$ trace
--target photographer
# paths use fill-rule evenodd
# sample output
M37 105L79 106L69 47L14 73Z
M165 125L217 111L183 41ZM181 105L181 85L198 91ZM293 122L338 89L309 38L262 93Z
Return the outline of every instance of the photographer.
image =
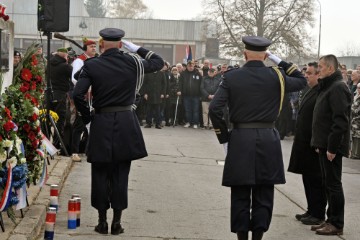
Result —
M71 82L72 66L68 64L67 60L68 58L68 50L65 48L59 48L55 54L50 60L50 66L51 64L50 72L50 76L53 92L51 104L51 110L57 113L59 117L59 119L56 124L61 138L63 139L64 135L64 131L66 111L66 104L67 94L70 89ZM55 135L53 143L56 148L60 149L60 141L57 135Z

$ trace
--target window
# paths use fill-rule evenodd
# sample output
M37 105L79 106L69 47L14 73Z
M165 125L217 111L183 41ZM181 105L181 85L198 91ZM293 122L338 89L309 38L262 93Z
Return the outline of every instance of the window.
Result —
M2 72L6 72L9 71L9 42L10 36L8 32L6 30L0 29L1 36L0 47L1 50L0 55L0 60L1 70Z

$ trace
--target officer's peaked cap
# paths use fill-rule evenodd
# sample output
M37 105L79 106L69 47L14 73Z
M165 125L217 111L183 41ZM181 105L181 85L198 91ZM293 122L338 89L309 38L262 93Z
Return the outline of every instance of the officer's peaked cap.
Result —
M245 49L253 51L266 51L268 46L270 46L272 42L272 41L263 37L257 36L246 36L242 38L242 41L245 45Z
M103 39L103 40L108 41L119 41L125 36L125 32L123 30L115 28L105 28L100 31L99 34Z

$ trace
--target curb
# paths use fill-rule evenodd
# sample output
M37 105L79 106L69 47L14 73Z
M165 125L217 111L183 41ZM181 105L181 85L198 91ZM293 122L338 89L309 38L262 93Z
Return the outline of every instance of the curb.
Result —
M42 226L45 223L46 211L50 203L50 199L49 195L50 191L50 185L55 184L59 185L59 191L61 191L66 178L70 171L73 163L70 157L55 156L55 161L50 159L50 164L53 163L47 167L51 168L49 172L49 177L45 185L41 189L37 187L33 193L29 196L33 195L33 199L29 199L30 205L24 214L24 218L20 219L20 221L12 232L8 240L34 240L40 234Z

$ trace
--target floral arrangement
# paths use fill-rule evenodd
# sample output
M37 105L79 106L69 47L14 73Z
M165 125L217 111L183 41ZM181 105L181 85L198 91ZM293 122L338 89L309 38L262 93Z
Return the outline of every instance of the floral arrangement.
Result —
M21 139L17 136L18 126L13 121L13 115L11 114L11 110L2 103L0 105L0 211L8 210L8 215L13 218L14 216L11 206L18 204L19 200L16 193L20 189L25 185L27 177L27 168L26 159L24 156L24 148Z
M27 50L22 61L19 64L14 73L14 80L12 85L8 87L2 97L3 103L10 111L10 113L14 115L14 121L18 127L17 135L23 142L26 161L28 169L27 174L27 184L35 183L39 180L42 173L43 167L44 154L40 151L38 151L41 146L42 135L41 134L39 116L39 103L42 102L44 85L45 62L44 61L41 54L38 54L38 45L32 44Z

